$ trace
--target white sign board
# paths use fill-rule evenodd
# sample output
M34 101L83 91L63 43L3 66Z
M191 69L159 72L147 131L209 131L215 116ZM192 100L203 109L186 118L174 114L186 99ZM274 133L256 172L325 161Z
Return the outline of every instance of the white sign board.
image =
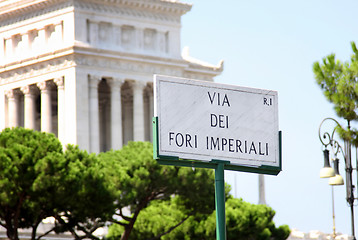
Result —
M279 154L278 104L276 91L249 88L195 80L154 75L154 115L158 118L157 131L158 156L171 156L183 159L207 161L216 160L230 161L230 164L242 166L257 167L263 166L280 167Z

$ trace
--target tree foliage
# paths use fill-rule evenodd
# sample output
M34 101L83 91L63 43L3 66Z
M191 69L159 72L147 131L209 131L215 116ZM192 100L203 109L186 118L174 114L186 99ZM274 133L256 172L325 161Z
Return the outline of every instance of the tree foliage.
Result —
M111 226L108 238L113 239L136 239L140 240L171 239L215 239L215 232L216 226L214 177L213 170L201 169L195 169L184 167L161 166L153 160L151 143L131 142L120 151L112 151L100 154L101 161L106 161L107 167L113 162L116 166L111 167L120 179L113 181L118 184L116 189L120 189L117 196L117 212L122 221L112 221L117 224ZM273 219L275 212L267 206L250 204L238 199L234 199L229 195L230 187L226 185L226 203L228 239L263 239L282 240L288 237L290 231L287 225L276 228ZM129 214L125 215L125 209L129 207Z
M78 149L78 147L68 146L66 152L62 152L62 145L54 135L22 128L6 129L1 132L0 137L0 191L0 225L6 228L8 239L18 240L18 228L32 228L32 239L38 239L44 236L37 236L37 227L43 220L49 217L53 217L57 220L55 226L46 233L53 231L58 232L70 231L77 240L86 237L95 238L92 234L95 229L103 225L106 220L111 217L114 208L112 204L114 200L113 196L106 186L105 176L102 170L103 166L96 157Z
M181 205L186 217L198 212L205 213L211 212L214 208L214 179L213 172L208 170L200 169L183 168L170 166L161 166L153 159L152 146L149 142L131 142L120 150L102 153L98 156L108 167L114 171L111 175L112 183L114 183L114 189L118 189L116 196L116 206L117 210L116 215L120 220L113 219L113 222L123 226L123 231L121 235L121 239L128 239L140 212L148 206L151 201L158 200L169 200L172 195L178 196L177 200ZM129 208L130 213L126 213Z
M115 239L215 239L215 222L214 177L213 170L168 166L161 166L153 159L151 143L145 142L131 142L120 150L97 154L89 154L76 146L68 145L64 153L57 138L51 134L20 128L4 129L0 134L0 216L0 225L6 228L9 240L19 240L18 228L32 228L32 240L37 240L52 231L58 233L70 231L75 239L99 239L94 234L95 230L111 222L117 227L111 228L111 237ZM229 196L230 187L226 185L228 234L234 234L236 239L248 239L243 236L251 236L256 239L283 239L275 236L285 236L287 229L275 228L272 219L275 213L269 209L251 207ZM37 235L37 229L42 220L52 216L55 220L54 227L42 235Z
M114 205L115 197L110 187L110 182L107 181L106 174L106 166L97 158L95 154L89 154L85 151L81 150L76 146L68 145L64 155L65 161L61 169L59 184L55 194L57 200L56 204L61 211L52 216L56 219L56 226L54 230L57 232L63 232L67 231L71 232L75 239L81 239L85 238L98 239L93 234L99 227L103 227L107 221L111 219L115 209Z
M60 163L64 160L62 152L62 146L58 140L54 135L20 128L6 129L1 132L0 139L0 224L7 229L7 235L9 239L18 239L18 228L33 228L34 232L41 221L45 218L53 215L55 211L55 205L49 199L56 188L57 176L51 174L60 170Z
M352 129L350 126L350 122L358 120L358 114L357 110L358 106L358 53L355 42L351 42L351 46L353 53L349 62L343 63L335 58L335 54L331 54L323 58L322 63L316 62L313 65L313 70L317 84L320 86L324 94L329 102L333 103L336 114L346 120L348 124L348 128L344 129L340 126L337 127L342 139L350 141L358 147L358 133L357 129Z
M184 212L176 197L172 197L170 201L157 201L150 204L140 215L132 232L131 237L138 240L153 240L157 239L166 240L203 240L216 239L216 214L214 210L209 214L196 214L188 217ZM265 205L256 205L245 202L241 199L236 199L229 197L226 202L226 216L227 240L286 240L290 233L290 228L286 225L276 227L273 219L275 212L269 207ZM118 239L123 229L117 226L111 226L108 237L111 239ZM180 224L183 219L187 220Z

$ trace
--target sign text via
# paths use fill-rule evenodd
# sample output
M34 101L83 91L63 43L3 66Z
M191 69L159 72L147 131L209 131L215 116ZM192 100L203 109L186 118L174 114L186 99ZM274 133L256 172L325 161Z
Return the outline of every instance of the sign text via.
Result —
M208 96L211 103L212 104L216 104L220 106L226 106L230 107L229 99L228 98L227 94L224 94L224 96L220 95L220 93L216 92L211 92L213 93L208 92Z
M216 105L225 107L230 107L230 104L229 99L227 94L221 94L218 92L211 92L207 91L208 95L211 105L215 104ZM229 116L221 114L219 114L211 113L210 115L211 127L228 128L229 128Z

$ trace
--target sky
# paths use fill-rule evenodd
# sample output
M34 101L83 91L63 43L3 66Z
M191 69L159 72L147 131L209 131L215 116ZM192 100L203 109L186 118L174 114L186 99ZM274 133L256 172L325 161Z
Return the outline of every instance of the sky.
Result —
M333 110L332 104L327 101L315 81L312 66L315 61L322 61L323 57L335 52L337 58L344 62L349 60L352 53L350 41L358 41L358 1L316 0L268 0L181 0L184 2L193 4L192 9L182 17L181 47L189 46L191 56L215 65L224 59L224 72L215 78L215 82L278 91L279 119L279 127L283 134L283 147L282 172L277 176L265 176L266 203L277 212L274 220L277 225L287 224L292 228L305 232L317 230L327 233L332 233L332 189L327 180L319 178L319 172L323 165L323 148L318 136L318 129L322 120L327 117L333 117L345 126L344 120L338 118ZM225 179L232 187L232 194L251 203L258 203L258 174L225 171ZM350 209L345 199L346 195L345 186L334 186L334 203L336 222L336 231L351 235L351 226ZM344 162L342 155L338 155L341 161L340 171L345 180ZM356 235L358 235L358 208L355 207ZM357 186L357 177L354 173L353 181ZM333 126L328 126L326 130L331 131Z

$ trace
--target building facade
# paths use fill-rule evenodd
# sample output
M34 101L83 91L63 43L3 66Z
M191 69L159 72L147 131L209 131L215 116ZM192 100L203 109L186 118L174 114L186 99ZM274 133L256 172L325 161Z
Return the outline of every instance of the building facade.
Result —
M287 240L350 240L354 239L350 236L346 234L339 233L335 234L335 236L331 233L325 233L315 230L313 230L307 233L305 233L296 229L291 229L291 233Z
M182 15L190 11L192 5L173 0L5 0L0 2L0 129L18 126L54 133L63 144L77 144L82 149L92 152L97 152L120 148L129 141L149 141L152 137L151 119L153 115L153 75L158 74L212 81L223 69L223 62L216 65L208 64L190 57L186 51L181 52L180 36Z

